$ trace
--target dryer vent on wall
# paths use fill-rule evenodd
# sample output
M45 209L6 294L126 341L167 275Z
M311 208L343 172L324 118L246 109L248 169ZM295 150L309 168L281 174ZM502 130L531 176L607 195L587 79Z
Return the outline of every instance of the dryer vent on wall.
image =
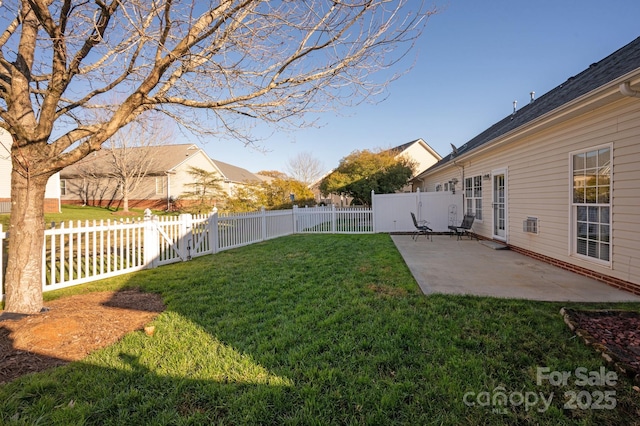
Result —
M538 218L534 217L528 217L527 219L523 221L523 232L538 234Z

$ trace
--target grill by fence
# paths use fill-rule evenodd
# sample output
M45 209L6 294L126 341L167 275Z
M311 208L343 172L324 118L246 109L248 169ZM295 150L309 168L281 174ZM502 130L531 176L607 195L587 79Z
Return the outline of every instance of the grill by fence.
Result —
M278 211L262 211L238 214L184 215L169 217L148 216L138 219L118 221L91 221L62 223L45 231L42 278L43 290L49 291L157 266L188 260L192 258L295 233L373 233L373 210L329 207L317 207ZM4 270L3 265L5 241L9 236L0 226L0 271ZM3 276L0 272L0 289L2 289ZM4 297L3 290L0 297Z

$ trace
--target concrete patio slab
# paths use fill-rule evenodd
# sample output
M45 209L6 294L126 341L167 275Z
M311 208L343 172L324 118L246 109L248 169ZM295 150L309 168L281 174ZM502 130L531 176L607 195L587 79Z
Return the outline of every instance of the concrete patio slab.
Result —
M447 235L434 235L433 242L422 236L415 241L408 235L392 235L392 239L422 290L426 294L438 293L451 294L461 294L546 301L603 302L640 302L640 296L615 288L595 280L557 267L509 250L498 250L487 246L475 240L465 239L458 240Z

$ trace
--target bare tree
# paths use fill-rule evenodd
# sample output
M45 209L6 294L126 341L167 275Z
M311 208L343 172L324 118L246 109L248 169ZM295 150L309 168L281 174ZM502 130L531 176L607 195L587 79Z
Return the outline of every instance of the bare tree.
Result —
M325 171L322 162L308 152L302 152L287 161L287 170L292 177L308 186L310 185L322 177Z
M121 128L148 110L158 110L175 119L183 129L197 131L201 135L226 135L250 141L251 123L261 120L290 128L306 125L305 114L378 96L398 74L374 72L391 68L412 48L433 11L410 0L283 1L249 0L188 1L170 0L105 0L90 2L31 0L4 0L0 6L0 122L15 140L12 146L12 208L6 279L6 310L31 314L42 310L41 255L44 233L43 207L46 182L54 173L97 150ZM118 95L120 102L108 102Z
M139 120L129 124L117 132L107 143L109 147L109 162L110 166L107 176L115 180L121 196L123 212L129 212L129 201L130 197L144 180L159 160L152 147L167 144L171 139L171 133L161 120L150 119L145 121Z

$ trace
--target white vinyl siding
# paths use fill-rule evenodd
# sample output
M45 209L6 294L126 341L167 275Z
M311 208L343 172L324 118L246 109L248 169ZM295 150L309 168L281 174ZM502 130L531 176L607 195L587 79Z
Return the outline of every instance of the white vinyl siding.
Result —
M176 168L171 176L170 183L171 186L169 192L172 196L179 197L184 192L188 192L193 191L193 188L188 185L193 182L193 177L189 172L191 166L213 172L218 170L217 169L203 152L199 152L194 154L185 162Z
M640 217L637 206L640 195L640 102L630 98L624 98L549 127L540 126L535 130L525 134L509 135L511 140L498 146L486 148L468 159L460 158L456 162L423 179L427 186L450 179L450 174L463 172L465 176L485 175L496 169L508 167L507 187L508 219L508 244L627 281L640 283ZM574 239L572 212L572 183L573 179L570 154L611 145L611 161L615 166L612 176L610 210L610 262L604 262L571 253ZM492 237L493 212L485 200L482 223L474 223L474 232L486 237ZM538 234L524 232L522 224L529 217L538 217ZM489 195L491 181L483 180L484 193Z

